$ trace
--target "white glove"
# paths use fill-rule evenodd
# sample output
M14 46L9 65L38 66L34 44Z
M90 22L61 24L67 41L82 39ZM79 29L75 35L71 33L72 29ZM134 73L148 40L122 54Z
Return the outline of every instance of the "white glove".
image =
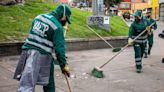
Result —
M62 73L68 75L66 76L70 77L70 69L68 65L66 64L62 70Z
M130 38L128 40L128 44L131 45L132 45L134 41L132 40L134 39Z
M151 28L148 26L146 29L149 34L151 32Z
M152 29L151 28L151 32L154 32L156 30Z

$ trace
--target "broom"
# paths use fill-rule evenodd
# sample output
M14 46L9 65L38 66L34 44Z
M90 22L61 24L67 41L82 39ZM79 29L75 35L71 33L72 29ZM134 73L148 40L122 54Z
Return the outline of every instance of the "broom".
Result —
M72 92L70 84L67 76L65 72L64 74L67 84L69 91L70 92ZM66 23L66 25L64 27L65 31L64 29L64 36L65 38L68 28L68 23Z
M72 92L70 84L66 74L64 74L66 80L69 90L69 92Z
M64 36L65 38L68 28L68 24L67 21L64 27Z
M112 52L117 52L121 50L121 48L115 48L107 41L95 31L90 27L87 25L88 28L93 32L100 38L109 46L112 48Z
M130 45L128 44L126 45L117 53L111 58L109 60L99 67L95 66L92 71L91 74L96 77L99 78L103 78L104 76L102 69L105 65L106 65L117 56L122 52L124 51L122 50L124 50ZM132 40L134 41L138 38L147 31L146 30L146 29L137 36ZM153 23L152 23L149 27L153 26L155 22Z

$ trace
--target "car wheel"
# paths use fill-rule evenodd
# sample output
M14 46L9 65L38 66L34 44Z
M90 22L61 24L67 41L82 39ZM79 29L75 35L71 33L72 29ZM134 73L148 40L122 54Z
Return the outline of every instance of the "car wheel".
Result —
M162 63L164 63L164 57L162 60Z

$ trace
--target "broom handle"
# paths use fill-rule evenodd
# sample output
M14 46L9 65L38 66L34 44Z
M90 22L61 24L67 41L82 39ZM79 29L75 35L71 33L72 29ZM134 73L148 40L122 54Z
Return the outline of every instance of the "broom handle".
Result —
M72 92L70 84L66 74L65 75L64 73L65 77L69 90L69 92Z
M69 92L72 92L70 84L68 79L66 73L64 73L65 78L69 89ZM64 33L64 38L66 36L67 30L65 30Z
M87 25L88 28L93 32L100 38L109 46L113 49L114 47L101 36L95 31L90 27Z
M64 38L66 35L67 29L66 31L65 29L64 34Z
M116 54L105 63L104 64L99 67L102 68L112 60L124 50L130 45L128 44L126 45ZM146 30L146 29L137 36L132 40L134 41L138 38L147 31ZM152 23L149 27L153 26L155 23L156 22Z
M146 32L146 29L137 36L132 40L134 41L144 33ZM152 27L155 23L154 21L149 27Z
M64 27L64 36L65 38L68 28L68 23L66 23Z
M120 51L107 61L107 62L100 66L100 68L102 68L112 60L118 55L125 49L129 46L128 43L127 45L123 47Z

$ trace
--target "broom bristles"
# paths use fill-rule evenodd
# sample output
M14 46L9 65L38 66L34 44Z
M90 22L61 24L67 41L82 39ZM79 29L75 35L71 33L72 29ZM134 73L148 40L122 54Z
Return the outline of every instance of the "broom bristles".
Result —
M122 49L120 48L115 48L111 51L114 52L118 52Z
M97 66L93 67L99 71L102 71L102 69Z
M95 65L94 69L93 69L91 74L95 77L99 78L103 78L104 76L102 69L96 66Z

